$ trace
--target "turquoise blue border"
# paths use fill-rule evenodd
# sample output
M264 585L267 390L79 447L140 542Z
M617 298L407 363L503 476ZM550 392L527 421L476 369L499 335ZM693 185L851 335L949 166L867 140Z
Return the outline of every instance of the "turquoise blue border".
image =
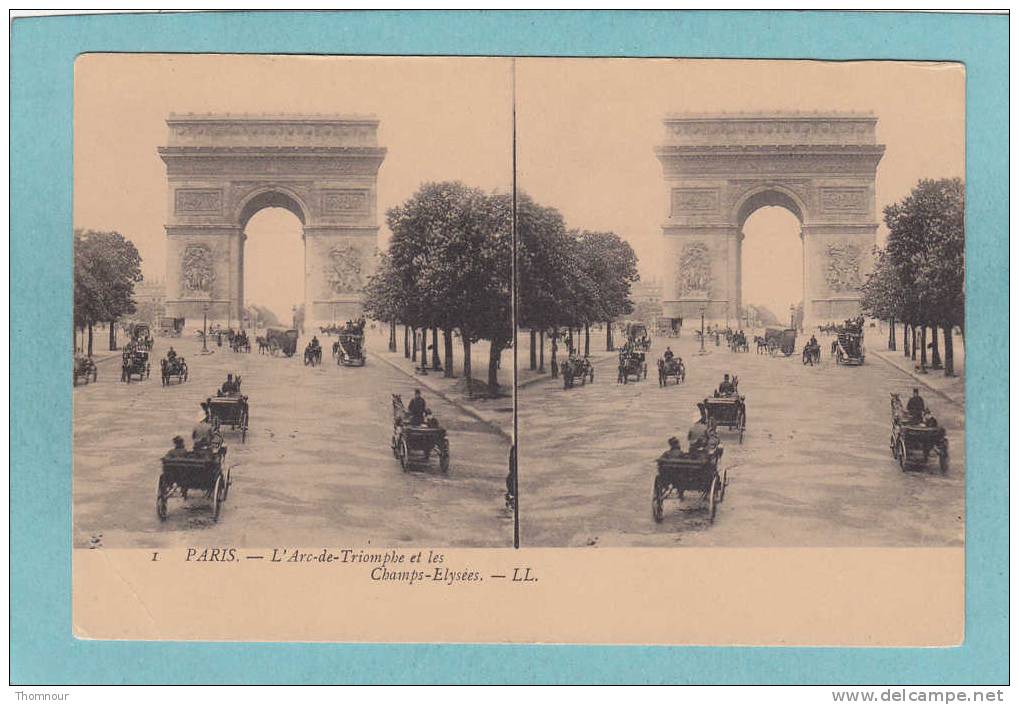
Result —
M11 677L13 683L308 683L367 682L988 683L1007 683L1008 566L1007 343L1008 309L1008 21L1002 16L887 13L698 12L512 13L501 12L243 13L90 16L19 19L13 24L11 63L11 630ZM124 643L77 641L70 637L70 389L65 375L71 299L72 99L73 62L79 53L100 51L378 54L593 55L770 58L958 60L967 66L968 230L967 387L971 389L967 423L967 628L964 646L945 649L830 649L505 646Z

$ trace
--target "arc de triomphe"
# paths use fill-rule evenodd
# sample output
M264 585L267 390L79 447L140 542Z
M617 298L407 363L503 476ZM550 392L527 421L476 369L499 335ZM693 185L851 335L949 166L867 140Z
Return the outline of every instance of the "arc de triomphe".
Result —
M302 223L305 252L304 290L306 323L348 319L360 313L360 292L373 266L377 237L377 173L387 151L377 144L378 119L332 115L278 116L172 114L167 120L169 135L167 146L159 148L168 178L167 261L167 315L201 319L206 310L210 320L239 321L244 305L244 228L252 216L265 207L282 207L294 213Z
M841 319L859 314L859 288L868 269L877 229L874 181L885 147L876 143L876 117L866 113L813 113L723 114L671 114L664 119L666 141L656 149L669 193L667 218L662 227L667 261L663 290L664 316L692 320L701 316L717 321L739 321L742 311L741 268L742 227L751 213L764 206L781 206L795 214L801 223L805 325Z

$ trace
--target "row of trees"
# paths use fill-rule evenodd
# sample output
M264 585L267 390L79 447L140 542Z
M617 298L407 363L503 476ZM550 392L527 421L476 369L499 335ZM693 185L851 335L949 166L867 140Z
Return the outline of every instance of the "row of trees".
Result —
M863 287L862 307L866 314L889 322L889 349L896 350L896 320L903 325L903 355L919 362L920 371L926 372L928 367L927 350L931 351L930 368L943 370L946 376L954 375L953 346L953 330L956 326L964 333L964 222L965 188L961 178L935 180L921 180L906 198L884 209L884 220L890 232L885 247L876 252L875 265ZM939 344L939 330L943 332L944 346L943 364Z
M390 349L395 350L395 325L404 325L404 352L416 360L419 347L424 368L429 329L432 333L433 363L438 359L438 331L443 331L444 375L453 377L453 334L457 331L463 351L463 375L472 393L472 344L484 339L490 343L487 389L491 395L499 393L498 372L502 351L511 344L512 204L509 195L489 194L458 182L425 183L408 201L387 211L387 222L392 234L387 253L383 255L363 294L365 315L390 323Z
M501 354L513 344L512 303L514 205L510 194L488 193L458 182L425 183L408 201L386 213L392 238L364 292L364 311L371 318L390 323L390 350L396 350L396 325L404 325L404 354L425 366L428 347L432 348L432 366L450 377L454 376L454 337L459 337L463 358L463 376L472 391L472 345L483 339L489 342L487 393L498 394ZM531 369L544 369L544 336L552 339L552 374L557 374L556 344L564 335L568 346L573 346L574 331L585 330L585 352L589 352L591 323L611 321L632 311L628 287L637 279L636 258L631 248L614 233L568 230L559 211L537 203L524 194L516 202L518 325L531 333ZM439 363L439 347L443 350L444 364ZM611 324L608 343L611 349Z
M639 280L636 255L628 243L612 232L569 230L559 210L538 204L528 197L519 198L517 215L519 288L518 324L530 333L529 368L544 372L545 336L551 339L551 375L558 375L557 347L562 338L570 351L579 348L575 335L583 331L583 355L590 354L590 326L597 323L605 323L607 351L613 349L612 322L633 312L633 304L629 297L631 285Z
M133 296L135 284L142 281L141 258L134 244L119 233L76 229L74 233L74 295L73 318L75 331L87 331L87 355L93 355L93 327L99 323L109 323L109 350L116 350L116 321L135 312L136 306Z

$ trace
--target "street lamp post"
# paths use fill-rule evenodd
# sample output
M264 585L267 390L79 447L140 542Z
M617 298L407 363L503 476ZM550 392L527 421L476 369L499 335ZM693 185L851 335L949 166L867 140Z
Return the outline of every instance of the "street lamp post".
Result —
M704 343L705 333L705 311L703 307L701 310L701 319L700 352L702 355L705 351Z
M209 304L205 303L203 306L203 346L202 353L208 353L207 342L208 331L207 320L207 316L209 308Z
M796 329L795 318L795 307L792 303L790 306L790 328Z

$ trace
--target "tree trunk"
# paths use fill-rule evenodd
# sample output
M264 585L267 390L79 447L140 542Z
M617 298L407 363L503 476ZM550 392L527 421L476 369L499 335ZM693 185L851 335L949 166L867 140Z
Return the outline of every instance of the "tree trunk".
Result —
M896 351L897 347L896 346L897 341L895 335L895 318L893 317L889 319L889 327L888 350L891 351Z
M584 344L584 353L585 357L590 356L590 327L588 323L585 323L584 328L584 333L585 337Z
M409 328L410 327L404 324L404 354L405 358L409 358L410 356Z
M545 372L545 331L543 329L539 331L539 362L537 370L540 374Z
M116 330L115 321L111 321L109 324L109 351L117 351Z
M909 346L910 338L909 325L905 322L902 323L903 335L903 347L904 357L910 358L910 344Z
M397 352L396 331L396 322L391 320L390 324L389 343L388 348L390 352Z
M488 386L489 394L493 396L498 395L499 389L498 374L501 358L502 346L493 341L490 344L490 352L488 370Z
M416 327L412 327L411 330L412 343L411 356L411 361L416 363L418 358L418 330Z
M559 367L558 369L557 352L558 328L554 326L551 335L551 360L550 365L551 375L554 379L558 377Z
M444 377L450 378L454 378L453 344L452 331L448 328L443 328L444 350Z
M440 358L439 349L438 330L437 326L433 326L432 331L432 345L433 349L432 356L432 367L433 371L442 371L442 366Z
M952 326L948 325L943 327L944 339L944 373L946 377L951 377L955 375L954 370L954 343L952 335Z
M612 335L612 321L607 321L605 325L606 333L606 351L610 352L614 350L614 347Z
M471 344L470 337L465 331L461 330L461 339L463 350L463 355L464 359L463 364L463 373L464 377L467 382L469 391L472 375Z
M920 365L919 372L923 374L927 373L927 325L920 325Z
M938 329L937 325L931 325L931 332L932 339L931 346L931 369L939 370L943 369L941 357L938 342Z
M88 328L87 353L88 357L92 357L93 353L93 326L92 322L88 322Z
M533 327L530 331L530 344L529 369L533 371L537 366L537 349L536 351L537 334Z

